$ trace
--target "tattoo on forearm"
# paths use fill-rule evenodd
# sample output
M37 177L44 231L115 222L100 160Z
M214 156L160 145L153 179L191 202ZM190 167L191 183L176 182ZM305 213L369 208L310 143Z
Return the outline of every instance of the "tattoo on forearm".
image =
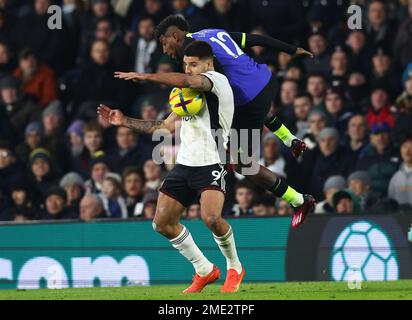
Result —
M126 124L125 126L134 130L139 133L144 134L152 134L155 130L159 129L164 125L164 121L162 120L152 120L154 121L136 119L128 117L126 117Z

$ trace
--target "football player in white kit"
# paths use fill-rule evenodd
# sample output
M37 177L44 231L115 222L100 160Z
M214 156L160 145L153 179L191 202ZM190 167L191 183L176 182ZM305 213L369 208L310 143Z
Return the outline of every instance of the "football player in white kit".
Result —
M226 149L233 118L234 108L233 91L226 77L214 70L212 49L208 43L196 40L185 49L184 62L185 73L140 74L116 72L115 77L127 80L133 78L133 81L150 81L174 87L189 87L205 92L205 105L199 113L190 117L183 117L180 131L181 145L177 155L176 164L161 186L157 204L157 208L153 223L154 229L164 235L178 251L192 263L196 272L191 286L184 290L185 293L201 292L206 285L220 278L220 270L206 258L194 241L188 229L178 221L186 207L190 205L196 197L200 196L201 217L213 234L214 238L227 262L227 276L221 292L236 292L246 273L238 258L232 227L221 216L224 200L226 172L222 164L212 129L219 129ZM165 121L145 121L124 116L120 110L114 110L101 104L97 111L101 118L110 124L129 127L141 133L151 133L159 129L167 129L172 132L175 128L175 121L180 118L172 112Z

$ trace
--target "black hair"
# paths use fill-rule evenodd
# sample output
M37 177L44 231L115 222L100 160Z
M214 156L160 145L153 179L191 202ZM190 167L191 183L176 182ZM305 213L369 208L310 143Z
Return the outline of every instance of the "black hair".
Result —
M97 29L97 25L102 22L108 22L112 31L115 31L116 27L116 26L112 19L105 17L103 17L98 19L95 25L95 29Z
M188 32L189 30L189 25L187 21L182 17L177 15L169 15L161 21L155 30L155 35L157 39L158 39L167 32L168 28L172 26L176 27L182 31L184 31Z
M311 72L313 73L309 73L307 76L307 80L308 79L312 77L316 77L321 78L326 82L327 82L327 79L324 73L320 72Z
M185 48L184 53L185 56L193 57L197 57L202 60L203 59L213 59L213 52L212 48L207 42L203 41L194 41L189 45Z
M23 48L19 55L19 60L26 59L30 57L34 57L37 61L38 60L38 56L36 52L29 48Z

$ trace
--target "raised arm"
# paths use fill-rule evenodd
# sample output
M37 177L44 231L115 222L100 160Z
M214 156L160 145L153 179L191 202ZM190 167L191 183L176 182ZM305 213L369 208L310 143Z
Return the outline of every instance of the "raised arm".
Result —
M260 46L267 47L285 52L291 55L300 56L308 56L313 57L312 53L303 49L268 36L253 34L237 32L229 32L229 34L232 38L242 49L251 47L256 46Z
M207 77L200 75L194 75L192 76L181 73L156 73L152 74L129 72L115 72L115 77L121 79L127 80L131 80L135 82L144 81L148 81L157 83L172 87L179 87L192 88L197 89L201 91L210 91L212 87L212 83Z
M121 126L127 127L141 134L153 134L157 130L163 129L172 132L175 130L175 121L179 118L176 114L172 113L164 120L142 120L129 117L125 116L120 110L116 109L112 109L105 105L101 104L98 108L98 114L101 119L110 125Z

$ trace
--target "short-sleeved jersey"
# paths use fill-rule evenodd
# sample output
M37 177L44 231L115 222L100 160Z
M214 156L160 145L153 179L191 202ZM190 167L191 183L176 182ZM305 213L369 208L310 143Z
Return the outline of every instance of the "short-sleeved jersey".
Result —
M212 47L215 58L222 68L225 75L226 75L233 90L235 105L243 105L253 100L263 89L267 84L271 76L271 72L267 65L256 63L253 59L243 52L236 42L231 37L226 30L218 29L205 29L195 33L189 33L187 37L206 42Z
M190 116L182 117L182 122L180 130L180 137L181 141L180 148L178 152L176 162L183 165L195 167L204 166L220 163L222 162L219 155L218 143L222 143L222 148L227 149L228 140L234 112L234 101L232 89L227 78L222 74L214 71L210 71L202 74L208 78L212 84L212 89L205 93L204 105L199 113L194 116ZM212 133L217 132L217 136Z

